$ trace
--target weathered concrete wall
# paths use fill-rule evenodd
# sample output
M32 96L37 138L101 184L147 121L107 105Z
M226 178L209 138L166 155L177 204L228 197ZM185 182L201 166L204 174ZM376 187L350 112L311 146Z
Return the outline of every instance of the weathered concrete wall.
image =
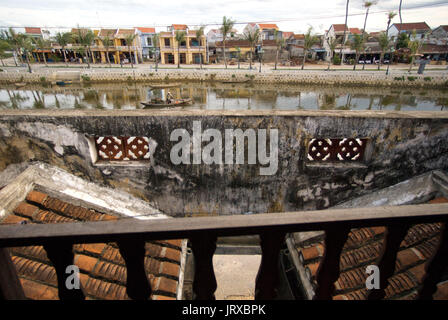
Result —
M248 81L255 83L312 84L335 85L379 86L411 87L418 88L423 87L448 88L448 77L446 72L429 72L423 75L411 74L401 70L393 70L388 76L383 72L370 71L366 72L358 71L350 71L282 70L265 70L259 74L258 69L250 70L241 70L236 69L228 70L210 69L206 70L194 69L163 69L156 71L152 69L147 70L129 69L109 70L88 69L80 71L78 78L83 81L92 82L149 81ZM51 70L39 70L33 73L15 72L17 71L0 72L0 83L12 83L24 81L29 82L41 82L43 77L48 81L63 80L63 72ZM73 76L69 75L65 80L73 80Z
M50 110L37 111L6 111L0 117L0 171L9 165L30 161L42 161L59 167L83 178L127 191L143 199L150 200L162 211L174 216L205 214L228 214L288 211L303 209L322 209L435 169L448 170L448 115L443 112L406 112L286 111L168 111L134 110L101 112L72 110L61 111L56 114ZM202 130L213 128L221 132L224 140L225 129L278 129L279 152L278 157L278 169L275 175L260 176L260 164L225 165L207 164L174 165L170 159L170 151L177 142L170 141L170 133L177 128L185 128L191 135L193 122L201 120ZM153 160L150 166L97 166L92 163L86 135L101 136L149 136L156 144ZM329 164L309 163L306 158L307 140L314 138L353 138L370 138L369 160L362 164L347 163Z

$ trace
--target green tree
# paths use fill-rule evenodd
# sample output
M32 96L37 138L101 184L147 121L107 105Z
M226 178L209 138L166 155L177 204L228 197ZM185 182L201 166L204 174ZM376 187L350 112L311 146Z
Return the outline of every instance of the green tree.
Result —
M408 48L409 44L409 36L405 33L400 33L397 39L396 49L404 48Z
M35 45L36 49L39 49L43 51L46 49L48 49L50 47L50 43L49 41L42 38L35 38L34 37L33 42ZM42 56L46 67L47 66L48 67L47 61L46 59L45 52L42 52Z
M411 61L410 59L410 64L408 72L410 73L414 62L415 60L415 56L418 55L419 51L420 51L423 44L423 42L426 37L426 34L423 38L419 39L416 39L416 31L414 30L412 34L412 38L415 40L409 41L408 46L408 47L410 51Z
M317 44L319 41L319 37L312 33L312 27L309 27L304 39L304 58L303 58L301 70L304 70L305 61L309 50L311 49L313 45Z
M241 52L241 48L239 47L235 47L236 53L237 51L238 63L238 69L240 69Z
M25 56L26 61L28 68L29 73L32 73L31 64L30 65L29 55L32 51L34 48L32 40L27 35L23 34L18 34L17 41L19 49L22 51Z
M109 67L111 67L111 64L109 54L109 49L113 44L113 37L111 34L111 32L108 32L108 33L100 38L102 44L106 50L106 57Z
M277 70L278 58L280 50L282 50L285 46L286 41L283 37L278 31L279 30L275 30L274 35L274 36L276 43L276 51L275 68L273 69Z
M385 52L391 48L391 43L389 38L388 37L387 33L381 32L378 39L379 44L381 51L380 56L380 60L378 66L378 70L380 70L381 66L382 63L384 58Z
M131 46L132 46L137 35L138 34L132 33L134 34L129 34L125 37L125 41L128 48L129 57L130 57L131 66L132 68L134 67L132 54L131 50Z
M57 32L55 36L55 41L61 46L61 50L63 54L64 58L64 63L65 61L66 66L68 66L66 55L65 48L72 40L72 33L70 32L63 32L65 33Z
M178 68L180 68L180 46L181 42L185 41L186 37L186 32L184 31L177 30L175 36L175 40L177 41L178 53Z
M345 44L346 39L347 24L348 16L348 12L349 0L347 0L346 3L346 8L345 21L343 37L341 43L340 56L342 60L342 51Z
M370 7L377 3L374 1L365 1L363 5L366 10L365 21L364 19L363 35L362 33L363 40L367 40L365 39L364 39L366 35L368 35L366 31L366 26L367 18L369 13ZM363 71L365 67L365 62L363 65ZM365 52L364 54L364 59L365 57Z
M243 38L247 41L249 42L250 48L250 69L252 69L252 65L253 53L256 43L258 43L260 39L260 33L259 29L255 28L254 29L248 30L243 34Z
M158 70L158 66L159 44L159 34L155 33L152 37L153 43L154 49L155 47L155 67L156 73Z
M15 31L11 26L8 30L3 33L6 40L10 45L13 49L14 55L13 53L15 64L17 67L18 65L16 57L18 57L21 64L22 62L23 64L23 60L20 54L19 36L20 34L16 32Z
M0 59L3 66L5 66L3 59L9 57L6 52L7 50L8 52L11 48L10 44L4 39L0 39Z
M354 49L356 53L355 56L355 60L353 70L357 69L356 68L360 53L364 48L364 41L363 37L358 34L354 34L353 38L350 43L350 46L353 51Z
M334 53L334 52L339 41L335 38L327 38L327 43L330 51L329 53L330 55L328 63L328 67L327 70L330 70L330 66L333 59Z
M386 34L388 37L388 33L391 22L396 15L397 15L395 12L391 11L387 13L387 19L388 17L387 23ZM386 75L390 74L389 73L389 69L390 65L392 62L393 61L392 46L390 46L389 55L389 63L387 67Z
M235 21L231 20L231 19L224 16L220 30L222 34L223 38L223 42L222 40L223 46L223 56L225 64L225 68L227 69L227 63L226 56L225 47L227 36L231 31L234 25Z
M200 46L201 46L201 41L204 35L204 31L205 27L203 26L200 27L200 28L196 30L195 34ZM200 67L202 70L202 52L200 52Z
M93 32L91 31L93 30L85 29L81 29L78 25L77 32L75 35L75 38L78 43L79 44L84 47L84 50L81 51L83 51L85 55L85 59L88 65L88 68L90 68L90 61L88 56L90 52L90 57L91 55L91 46L94 41L95 37Z

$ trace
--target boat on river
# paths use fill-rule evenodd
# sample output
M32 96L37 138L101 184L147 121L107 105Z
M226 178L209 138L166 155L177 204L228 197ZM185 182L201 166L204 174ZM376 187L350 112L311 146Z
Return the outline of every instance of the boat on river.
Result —
M192 99L176 99L168 103L164 100L156 98L157 99L151 99L150 101L146 102L142 102L140 103L146 107L144 108L151 108L155 107L160 108L170 107L181 106L191 105L193 103Z

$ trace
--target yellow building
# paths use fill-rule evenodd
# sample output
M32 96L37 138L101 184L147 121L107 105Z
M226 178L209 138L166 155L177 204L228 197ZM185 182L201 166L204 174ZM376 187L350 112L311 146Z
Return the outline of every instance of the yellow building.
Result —
M123 29L120 28L116 29L100 29L95 41L95 45L92 49L97 60L99 60L103 63L107 63L107 51L108 53L110 62L118 64L123 63L130 63L132 58L133 64L138 64L141 59L141 46L140 39L135 29ZM135 34L135 38L128 48L126 41L126 37ZM108 49L105 48L103 41L105 37L112 39Z
M178 64L180 58L180 64L199 64L202 58L202 63L206 62L206 38L204 35L198 40L196 36L196 30L189 30L187 25L174 24L169 27L167 32L161 32L159 39L160 43L159 45L161 57L161 64ZM176 31L180 31L185 32L185 41L181 42L179 46L176 40Z

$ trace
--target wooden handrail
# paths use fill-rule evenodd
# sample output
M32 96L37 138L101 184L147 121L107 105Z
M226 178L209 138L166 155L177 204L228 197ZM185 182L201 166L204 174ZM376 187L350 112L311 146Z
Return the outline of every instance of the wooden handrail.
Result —
M55 224L0 225L0 247L11 247L33 245L41 245L49 242L62 240L77 243L89 243L119 241L138 237L145 240L151 240L189 238L204 232L211 232L217 236L228 236L258 234L268 231L289 232L320 230L337 227L337 225L346 226L353 228L359 227L409 223L413 224L420 223L439 222L448 219L448 202L438 204L429 204L341 209L334 209L277 213L207 217L192 217L168 219L140 220L127 218L116 221L92 222L83 222Z

